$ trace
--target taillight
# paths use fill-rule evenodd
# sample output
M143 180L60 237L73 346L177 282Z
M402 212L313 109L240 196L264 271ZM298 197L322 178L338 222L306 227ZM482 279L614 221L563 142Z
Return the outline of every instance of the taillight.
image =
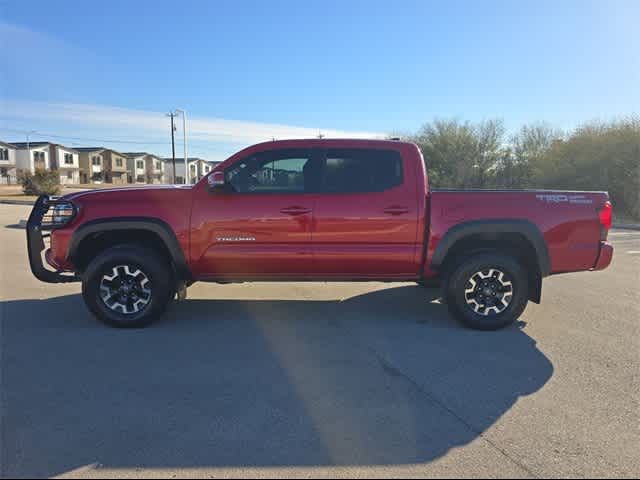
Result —
M606 240L608 231L612 225L612 205L610 201L606 201L604 205L598 212L599 216L599 220L602 227L602 240Z

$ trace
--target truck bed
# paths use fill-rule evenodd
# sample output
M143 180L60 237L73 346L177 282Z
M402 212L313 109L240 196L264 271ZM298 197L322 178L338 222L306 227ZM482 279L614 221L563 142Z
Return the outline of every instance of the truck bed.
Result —
M489 225L497 221L512 220L527 222L534 225L541 233L548 250L550 274L572 271L588 270L594 268L600 255L602 236L602 231L598 213L609 199L607 192L549 190L543 189L520 190L476 189L467 190L451 189L432 189L427 196L431 212L430 225L431 234L427 254L427 263L430 264L439 243L448 231L458 225L471 222L483 222Z

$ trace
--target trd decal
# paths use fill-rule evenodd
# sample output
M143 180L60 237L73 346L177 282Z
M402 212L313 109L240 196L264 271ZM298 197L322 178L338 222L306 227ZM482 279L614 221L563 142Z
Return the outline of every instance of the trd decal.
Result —
M555 194L537 194L536 198L547 203L559 203L582 204L593 204L593 200L588 198L584 195L577 195Z

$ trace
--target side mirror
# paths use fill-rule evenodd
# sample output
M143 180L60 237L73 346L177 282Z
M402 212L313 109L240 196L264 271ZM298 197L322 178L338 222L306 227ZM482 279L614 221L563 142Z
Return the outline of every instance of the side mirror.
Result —
M208 183L209 191L211 192L224 190L225 186L225 174L221 171L217 171L208 176Z

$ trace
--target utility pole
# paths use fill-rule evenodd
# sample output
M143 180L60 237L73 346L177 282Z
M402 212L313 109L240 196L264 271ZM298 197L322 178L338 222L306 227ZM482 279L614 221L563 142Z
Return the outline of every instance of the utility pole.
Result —
M166 115L171 117L171 131L172 153L172 157L173 179L173 184L176 184L176 168L175 149L174 131L175 132L174 120L175 112L171 112Z
M185 174L185 183L189 184L191 183L190 178L190 171L188 163L187 140L187 114L185 110L181 109L177 109L174 111L182 113L183 123L183 148L184 152Z

